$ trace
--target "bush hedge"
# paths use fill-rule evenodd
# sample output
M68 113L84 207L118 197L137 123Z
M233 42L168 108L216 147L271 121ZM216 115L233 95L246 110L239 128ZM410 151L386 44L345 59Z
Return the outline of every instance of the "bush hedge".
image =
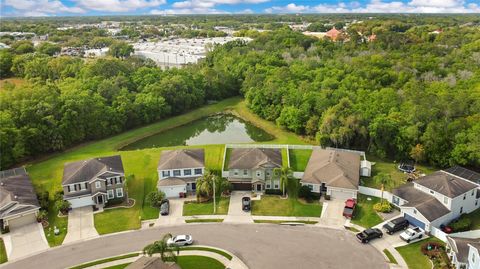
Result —
M265 194L274 195L281 195L284 193L281 190L277 189L266 189L265 192Z
M470 227L472 223L472 220L466 216L464 215L463 214L460 218L454 221L449 225L453 230L455 232L459 232L466 231L470 230Z
M393 210L392 206L389 202L385 201L383 203L381 202L374 204L373 209L378 212L387 213L391 212Z

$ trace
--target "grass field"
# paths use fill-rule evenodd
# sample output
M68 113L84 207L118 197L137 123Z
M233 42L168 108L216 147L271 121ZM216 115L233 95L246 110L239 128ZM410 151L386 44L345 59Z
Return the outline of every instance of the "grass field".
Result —
M380 199L376 197L372 197L360 194L358 196L358 203L355 210L355 216L352 220L352 223L359 225L366 228L369 228L378 224L382 222L382 219L376 212L373 208L373 204L380 202ZM368 200L369 197L372 200Z
M390 263L398 264L398 263L395 258L388 249L384 249L383 251L384 253L387 257L388 258Z
M213 208L214 208L213 204L213 200L208 202L202 203L195 203L197 202L189 203L184 203L183 208L183 216L204 215L213 215ZM228 212L229 202L231 200L227 197L221 197L219 200L218 197L216 203L217 201L216 215L226 215Z
M289 150L290 160L290 165L293 171L303 172L305 169L307 165L309 159L312 152L312 150L304 149L306 150L300 149L291 149Z
M252 201L252 215L273 216L287 216L310 217L320 217L322 208L321 204L317 202L311 203L304 203L304 202L294 198L282 199L278 196L274 195L262 195L261 199Z
M431 268L431 263L428 257L424 255L421 251L421 245L428 242L432 242L443 243L442 241L436 238L429 238L424 240L404 246L396 248L407 264L409 269L420 269Z
M4 243L2 238L0 238L0 264L4 263L8 261L8 259Z
M480 209L478 209L468 214L463 215L462 218L469 218L472 222L470 228L472 230L479 230L480 228Z
M291 223L308 224L315 224L319 222L315 221L298 221L280 220L254 220L254 223L263 223L274 224Z
M207 251L216 253L223 256L229 260L232 260L233 257L229 254L222 250L213 248L205 247L187 246L189 247L183 247L182 246L181 251L196 251L194 250L203 251Z
M76 266L69 268L72 269L81 269L90 267L101 264L113 261L127 259L127 258L136 257L140 255L140 253L133 253L129 254L118 256L108 258L95 261L86 263Z
M177 264L183 269L224 269L225 267L223 264L216 260L212 258L200 256L195 256L191 255L193 256L179 256L178 259Z

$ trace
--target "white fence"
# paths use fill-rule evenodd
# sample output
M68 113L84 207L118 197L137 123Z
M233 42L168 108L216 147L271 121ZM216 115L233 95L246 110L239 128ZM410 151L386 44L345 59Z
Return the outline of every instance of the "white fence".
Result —
M293 172L293 177L300 179L303 178L304 172Z
M382 196L382 191L378 189L361 186L359 186L359 193L367 195L381 198ZM393 194L387 191L384 191L383 194L383 198L387 200L391 203L392 203L393 198Z
M443 241L443 242L447 242L447 234L442 231L439 229L435 227L431 226L430 235L434 236Z

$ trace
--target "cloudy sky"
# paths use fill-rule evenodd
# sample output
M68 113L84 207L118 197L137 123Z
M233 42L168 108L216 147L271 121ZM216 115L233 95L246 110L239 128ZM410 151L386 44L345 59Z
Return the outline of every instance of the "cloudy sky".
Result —
M0 16L31 16L100 15L127 14L135 15L150 14L192 14L239 13L271 13L275 14L282 13L468 13L480 13L480 0L357 0L353 1L347 0L342 1L326 0L302 0L298 1L292 0L0 0Z

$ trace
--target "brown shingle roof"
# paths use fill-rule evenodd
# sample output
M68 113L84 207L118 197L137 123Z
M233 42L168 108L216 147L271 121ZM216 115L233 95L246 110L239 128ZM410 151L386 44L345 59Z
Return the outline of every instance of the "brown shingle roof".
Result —
M261 167L264 168L277 168L282 167L282 155L280 149L258 148L234 148L231 152L229 161L228 165L228 169L256 169Z
M121 157L119 154L114 156L102 157L96 158L80 161L68 163L65 164L62 182L63 185L84 182L86 182L105 172L109 172L124 173L124 171Z
M421 185L444 195L450 198L454 198L469 191L478 187L478 186L467 180L460 178L457 176L447 173L443 171L438 171L423 177L416 181L417 184Z
M356 190L358 189L360 174L360 155L355 153L342 151L319 149L315 149L312 153L304 173L302 180L302 182L318 184L324 183L328 186L333 187L352 189Z
M145 257L141 257L137 260L126 267L126 269L181 269L177 264L171 263L166 263L162 261L159 257L149 257L143 256Z
M181 149L177 150L166 150L162 151L160 159L158 165L157 169L162 170L168 169L172 169L191 168L204 167L204 149Z

